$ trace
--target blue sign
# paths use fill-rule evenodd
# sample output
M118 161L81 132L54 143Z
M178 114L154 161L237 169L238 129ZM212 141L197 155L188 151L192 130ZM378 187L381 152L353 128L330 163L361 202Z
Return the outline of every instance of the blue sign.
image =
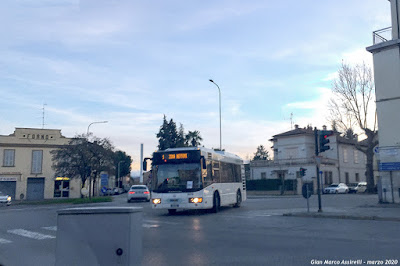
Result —
M104 186L108 186L108 176L109 178L108 174L102 174L100 175L101 179L101 185Z
M380 163L379 166L379 170L382 171L400 171L400 162L388 162L386 163Z
M106 187L102 187L101 191L104 195L107 191L107 188Z

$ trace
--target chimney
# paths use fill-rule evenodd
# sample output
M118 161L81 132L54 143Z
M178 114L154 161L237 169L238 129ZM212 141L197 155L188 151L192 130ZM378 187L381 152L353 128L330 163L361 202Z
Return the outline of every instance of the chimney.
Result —
M295 124L295 129L298 129L299 127L299 125Z

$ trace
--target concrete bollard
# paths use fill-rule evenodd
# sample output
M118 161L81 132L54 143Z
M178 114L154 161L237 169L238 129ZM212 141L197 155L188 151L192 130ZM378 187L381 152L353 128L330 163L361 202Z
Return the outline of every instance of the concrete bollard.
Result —
M142 208L138 207L84 207L82 208L74 208L59 210L57 220L56 266L85 265L140 265L142 256Z

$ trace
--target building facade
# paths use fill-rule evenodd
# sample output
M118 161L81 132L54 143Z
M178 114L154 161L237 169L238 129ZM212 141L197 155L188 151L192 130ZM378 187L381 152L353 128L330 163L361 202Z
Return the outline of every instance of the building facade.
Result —
M36 200L67 197L75 198L80 197L80 193L81 183L79 179L71 179L67 177L57 177L52 167L52 158L51 151L69 143L70 139L62 136L61 130L50 129L16 128L13 134L7 135L0 135L0 191L12 196L12 200Z
M285 180L293 180L296 184L295 188L291 188L297 193L301 193L301 185L306 182L314 184L314 191L316 191L317 179L318 175L322 184L322 188L328 186L332 183L353 183L365 181L366 161L365 155L360 151L356 149L357 141L343 138L336 134L328 137L330 149L324 152L316 159L315 154L315 138L314 131L311 127L301 128L295 125L295 129L284 133L273 136L271 140L273 143L274 159L270 161L252 161L250 165L250 179L278 179L283 184ZM300 173L300 168L306 169L304 177ZM317 160L320 164L319 171L317 175Z
M400 131L400 116L394 114L398 114L400 110L400 19L400 0L390 0L391 10L392 27L385 28L374 32L374 45L366 49L373 54L376 103L379 132L379 147L376 151L379 162L380 179L378 181L378 190L380 202L400 203L400 136L398 132Z

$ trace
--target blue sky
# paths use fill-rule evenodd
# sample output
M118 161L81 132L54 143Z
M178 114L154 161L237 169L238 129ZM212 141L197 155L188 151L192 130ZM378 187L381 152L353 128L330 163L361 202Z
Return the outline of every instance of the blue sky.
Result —
M269 139L274 135L291 129L290 113L293 113L293 122L303 127L309 124L319 127L326 123L327 114L324 110L329 99L332 79L342 60L352 64L364 61L372 65L372 57L364 48L372 44L372 31L390 26L390 6L388 1L379 0L297 1L234 1L194 1L172 0L166 1L104 0L5 0L0 7L0 126L0 135L10 135L16 127L42 128L42 108L45 103L45 128L61 129L66 138L85 133L90 122L108 120L107 124L93 124L89 130L99 137L109 137L116 147L132 156L135 170L139 168L140 143L144 143L145 156L149 156L158 144L156 137L164 115L183 125L186 131L200 130L205 147L219 147L219 125L218 90L208 79L213 79L222 89L222 147L245 158L250 158L260 144L270 147Z

